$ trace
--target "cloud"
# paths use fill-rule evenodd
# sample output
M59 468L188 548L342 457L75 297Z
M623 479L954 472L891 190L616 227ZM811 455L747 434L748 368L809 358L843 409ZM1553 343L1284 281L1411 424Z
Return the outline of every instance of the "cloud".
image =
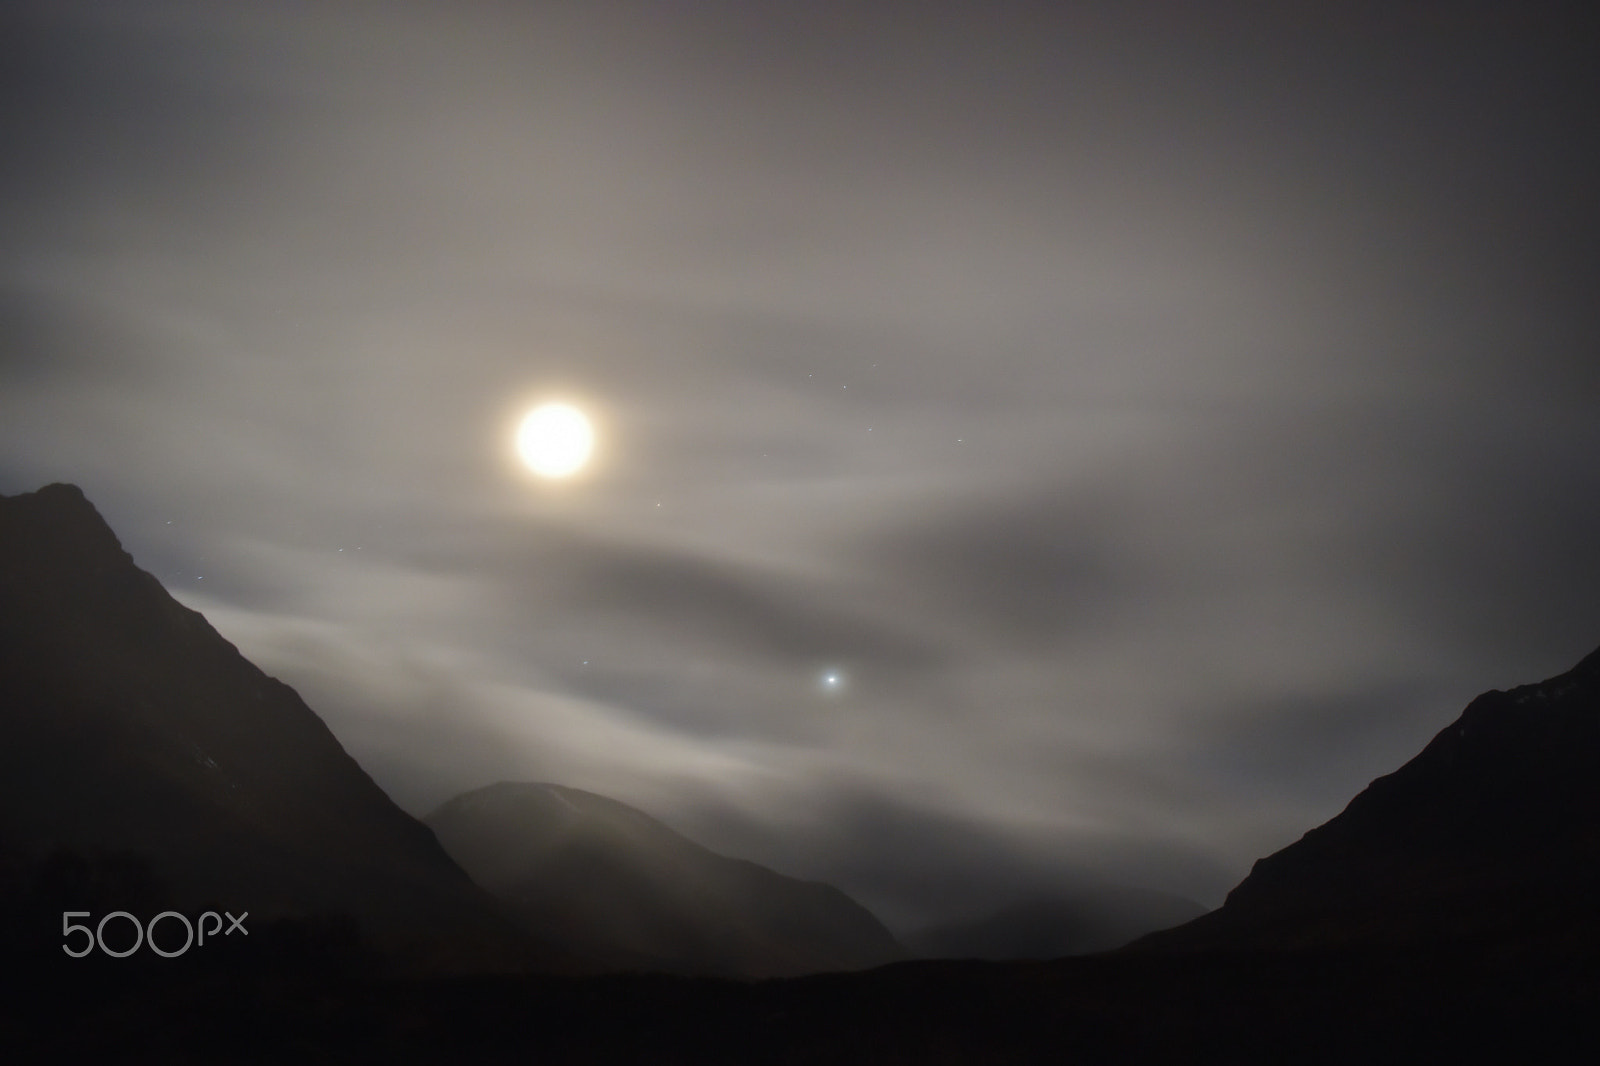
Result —
M808 665L831 658L858 658L898 673L928 668L942 661L942 651L902 618L875 622L863 603L851 603L852 591L827 577L777 573L751 566L648 545L576 539L533 553L517 568L527 583L523 610L531 600L575 614L611 616L622 626L636 624L641 631L674 633L678 637L788 666Z
M1592 135L1581 113L1596 72L1578 42L1522 14L1438 36L1405 19L999 9L974 22L952 7L720 5L670 17L645 8L339 9L260 4L14 3L0 15L0 192L0 491L80 482L138 560L306 695L381 782L413 810L498 778L541 777L611 793L801 876L834 876L909 916L1041 879L1107 870L1210 899L1265 848L1284 843L1485 689L1557 673L1600 640L1594 365ZM521 406L553 390L580 394L604 428L594 475L559 491L530 484L508 459L505 436ZM824 665L848 670L850 691L825 699L814 686Z
M1308 825L1331 817L1365 784L1398 768L1425 745L1439 729L1461 711L1447 696L1415 679L1370 680L1364 687L1350 691L1313 691L1273 698L1260 695L1210 708L1196 708L1182 718L1184 729L1174 740L1173 752L1179 764L1196 780L1211 782L1211 788L1228 789L1245 802L1291 804Z
M1229 884L1227 871L1191 845L1175 838L1099 835L1078 829L992 817L975 817L922 783L899 785L824 773L756 796L706 797L684 809L682 799L668 817L714 847L756 858L781 870L842 885L897 929L908 930L941 918L980 913L1034 893L1107 883L1142 883L1218 898Z
M1415 621L1458 648L1462 662L1482 684L1507 687L1557 673L1589 651L1600 637L1600 559L1594 547L1600 534L1600 472L1590 457L1600 454L1600 443L1585 401L1575 396L1571 403L1481 405L1444 429L1429 457L1423 506L1390 541L1373 545L1371 570Z
M706 744L621 707L606 705L537 684L539 680L512 682L496 676L495 663L472 650L402 634L381 634L369 626L335 624L314 617L278 615L240 609L191 593L184 602L201 611L254 662L287 676L397 801L417 814L461 791L499 780L546 780L626 792L636 791L640 782L715 780L730 788L781 765L779 750L748 743Z
M977 492L959 504L947 503L883 533L864 551L866 567L893 585L927 598L941 616L957 618L969 632L988 630L991 640L1033 645L1058 642L1108 622L1121 602L1141 594L1138 568L1118 536L1127 518L1118 514L1116 502L1091 489L1043 485L1007 495Z

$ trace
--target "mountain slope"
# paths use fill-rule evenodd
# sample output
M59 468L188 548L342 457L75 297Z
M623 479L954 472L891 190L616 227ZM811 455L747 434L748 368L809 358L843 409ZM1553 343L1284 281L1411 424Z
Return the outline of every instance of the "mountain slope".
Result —
M788 878L756 864L717 855L631 807L599 795L554 785L501 783L456 797L425 818L449 853L481 886L510 903L529 929L564 929L572 943L605 950L615 965L709 975L765 977L870 967L898 959L902 953L890 934L870 913L832 886Z
M1568 672L1544 682L1483 694L1409 762L1358 794L1341 814L1272 856L1262 859L1219 909L1185 926L1146 937L1138 949L1334 947L1438 943L1490 938L1540 951L1597 942L1600 926L1594 901L1600 882L1600 659L1598 650Z
M354 916L378 944L422 965L508 966L540 959L539 952L447 856L429 830L390 802L293 690L251 665L198 614L175 602L152 576L138 568L78 488L53 484L35 493L0 498L0 854L20 878L60 850L86 857L127 854L144 864L166 903L192 910L209 904L267 917L339 913Z

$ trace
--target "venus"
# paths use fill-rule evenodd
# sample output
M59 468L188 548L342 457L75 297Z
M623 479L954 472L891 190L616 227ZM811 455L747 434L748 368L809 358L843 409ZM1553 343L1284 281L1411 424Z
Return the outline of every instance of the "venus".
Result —
M516 445L519 456L534 473L547 478L565 478L579 471L590 458L594 447L594 431L588 418L578 408L562 403L546 403L529 412L520 423L516 436Z

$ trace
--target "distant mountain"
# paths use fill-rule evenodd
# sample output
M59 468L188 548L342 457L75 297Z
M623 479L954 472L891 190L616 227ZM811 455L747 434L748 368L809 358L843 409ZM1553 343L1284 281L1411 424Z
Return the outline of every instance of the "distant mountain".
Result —
M941 924L906 938L907 948L915 955L927 958L1010 960L1049 959L1115 949L1151 931L1177 926L1206 912L1202 905L1184 897L1157 891L1124 887L1102 886L1054 895L1043 895L1021 900L980 919Z
M65 907L93 896L104 909L170 906L194 912L207 906L249 912L255 925L274 917L347 916L377 946L417 968L494 968L567 964L566 955L537 945L451 860L428 829L393 804L292 689L255 668L196 612L182 606L132 560L79 488L56 483L33 493L0 498L0 870L14 898L44 877Z
M1341 814L1258 863L1220 909L1179 928L1152 935L1135 944L1135 950L1332 948L1497 942L1495 950L1547 955L1588 951L1600 942L1600 708L1600 654L1597 650L1568 672L1538 684L1482 694L1408 763L1357 794Z
M613 966L683 973L743 977L769 977L873 967L904 956L891 934L873 915L833 886L790 878L753 863L717 855L630 806L596 794L549 784L501 783L456 797L425 818L451 856L482 886L509 904L529 930L563 930L572 945L603 952Z

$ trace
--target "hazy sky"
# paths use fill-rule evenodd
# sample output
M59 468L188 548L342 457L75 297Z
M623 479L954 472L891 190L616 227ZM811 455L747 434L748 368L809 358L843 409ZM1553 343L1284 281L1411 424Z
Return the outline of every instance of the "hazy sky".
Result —
M493 780L551 780L629 801L720 849L843 886L898 927L1090 874L1219 900L1255 858L1288 843L1415 752L1476 693L1557 674L1600 643L1600 137L1595 37L1525 4L613 3L26 3L0 2L0 493L79 483L143 565L263 667L297 687L373 777L413 814ZM571 482L542 483L515 465L509 440L519 412L547 395L579 401L600 425L597 462Z

